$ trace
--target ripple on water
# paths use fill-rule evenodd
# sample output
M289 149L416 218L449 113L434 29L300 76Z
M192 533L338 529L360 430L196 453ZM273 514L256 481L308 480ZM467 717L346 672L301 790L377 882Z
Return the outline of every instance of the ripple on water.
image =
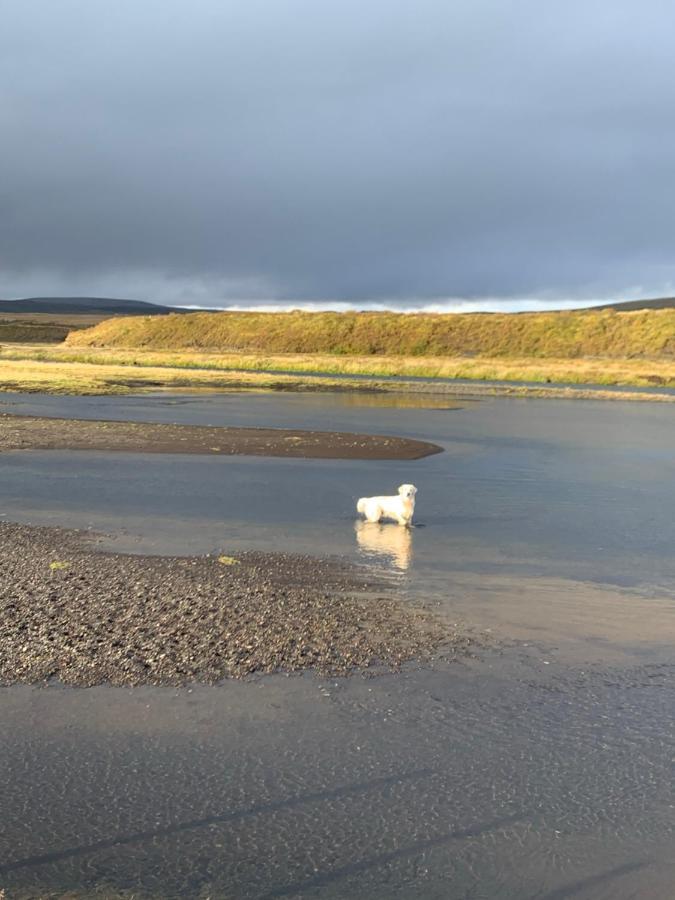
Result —
M582 677L560 668L543 680L526 660L499 676L499 660L488 653L482 664L491 668L487 678L458 667L406 671L402 677L327 682L312 678L276 679L191 692L154 689L69 691L54 689L30 692L33 722L24 720L16 689L8 690L8 728L2 737L5 781L1 883L14 891L88 889L105 884L164 897L235 896L409 897L412 884L422 897L535 897L580 880L590 885L581 896L602 897L606 884L664 884L674 843L672 765L675 746L671 715L675 692L672 669L664 669L657 688L650 669L594 671ZM630 861L641 865L602 877Z

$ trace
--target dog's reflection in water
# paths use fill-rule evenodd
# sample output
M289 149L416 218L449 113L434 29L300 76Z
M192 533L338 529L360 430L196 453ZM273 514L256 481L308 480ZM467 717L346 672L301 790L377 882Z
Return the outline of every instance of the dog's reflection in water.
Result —
M400 570L404 571L409 568L412 558L412 529L395 524L386 524L357 521L355 527L357 542L361 551L365 553L384 557Z

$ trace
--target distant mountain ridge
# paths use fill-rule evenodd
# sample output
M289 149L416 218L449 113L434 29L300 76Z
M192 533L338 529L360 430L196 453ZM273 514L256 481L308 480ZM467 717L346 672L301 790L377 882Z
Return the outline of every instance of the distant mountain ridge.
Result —
M0 313L40 313L77 315L82 314L115 315L165 315L171 313L217 312L221 310L204 308L200 310L175 307L132 299L89 297L31 297L12 300L0 300ZM646 310L658 310L675 308L675 297L626 301L610 302L591 307L577 307L576 311L597 311L613 309L619 312ZM395 313L397 309L390 309L389 313ZM235 312L246 312L240 309Z
M85 313L160 315L175 312L188 312L184 309L179 307L170 307L145 301L123 299L92 297L32 297L13 300L0 300L0 313L66 313L70 314Z
M643 300L625 301L613 303L608 303L598 306L592 307L592 309L599 310L612 309L620 311L654 310L675 308L675 297L666 297L668 298L647 299Z

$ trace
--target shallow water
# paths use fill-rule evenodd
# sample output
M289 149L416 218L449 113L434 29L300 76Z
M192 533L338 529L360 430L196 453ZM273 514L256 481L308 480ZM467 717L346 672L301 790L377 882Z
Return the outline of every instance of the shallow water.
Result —
M398 590L495 639L478 659L370 679L269 678L211 688L82 690L18 688L2 691L3 819L0 834L0 886L19 892L94 888L102 883L164 897L319 897L671 898L675 871L675 798L673 794L675 659L674 471L672 413L665 407L637 404L495 399L447 410L356 407L343 395L248 395L93 398L10 397L12 412L178 422L367 431L415 436L443 444L446 453L410 463L164 457L84 453L13 453L0 456L0 512L11 520L90 527L113 534L109 547L137 552L233 552L248 547L346 555L389 573ZM416 529L355 524L353 505L358 495L386 492L405 480L420 487Z

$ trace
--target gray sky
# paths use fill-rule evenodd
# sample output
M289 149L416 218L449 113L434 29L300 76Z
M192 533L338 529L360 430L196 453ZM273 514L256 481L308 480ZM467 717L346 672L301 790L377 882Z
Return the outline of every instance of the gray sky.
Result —
M526 0L172 0L0 0L0 296L94 294L213 306L325 300L346 304L444 308L453 299L508 308L569 300L675 293L675 8L666 0L568 0L556 3Z

